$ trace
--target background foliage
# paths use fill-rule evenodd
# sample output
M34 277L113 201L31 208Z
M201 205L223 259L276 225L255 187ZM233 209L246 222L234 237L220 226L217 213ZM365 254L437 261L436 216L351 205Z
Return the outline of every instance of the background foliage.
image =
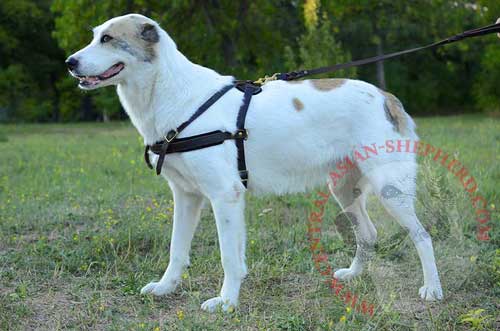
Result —
M500 14L500 3L496 0L465 1L427 0L406 2L400 1L337 0L333 1L305 0L239 0L174 0L163 2L144 0L93 1L89 0L66 1L62 0L2 0L0 4L0 121L68 121L119 118L124 116L114 92L111 88L85 93L76 89L76 82L67 75L63 62L66 56L84 46L91 38L90 27L98 25L111 17L131 12L143 13L158 21L176 41L180 50L193 61L239 78L251 79L276 72L346 61L423 44L469 29L494 22ZM499 77L500 63L500 44L494 35L464 42L440 49L409 56L378 65L373 65L335 74L368 81L397 94L412 114L427 115L459 112L500 111Z

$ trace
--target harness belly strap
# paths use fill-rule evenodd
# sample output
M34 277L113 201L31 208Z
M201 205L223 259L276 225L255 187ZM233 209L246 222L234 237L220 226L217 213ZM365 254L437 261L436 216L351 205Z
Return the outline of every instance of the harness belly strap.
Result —
M250 103L252 96L260 92L261 88L252 84L244 83L244 94L243 103L240 108L237 118L237 128L239 132L244 133L245 138L235 140L236 145L238 154L238 169L240 177L244 186L247 187L248 179L248 171L246 165L245 155L244 148L244 141L249 134L245 128L245 122L246 116Z
M150 169L154 169L149 158L149 150L159 156L156 168L157 176L161 173L162 167L166 154L192 151L217 145L222 144L225 140L234 139L236 144L238 156L238 169L240 177L245 187L247 187L248 173L246 166L244 148L244 140L248 139L248 134L245 128L245 119L252 96L261 92L261 88L249 82L243 81L238 81L233 84L226 86L220 90L204 103L187 121L183 123L176 129L169 132L165 137L165 139L154 144L145 146L144 158L147 165ZM240 91L244 92L243 104L240 107L237 119L237 129L235 133L225 132L219 130L188 137L181 138L177 138L178 134L183 130L233 87L237 87Z

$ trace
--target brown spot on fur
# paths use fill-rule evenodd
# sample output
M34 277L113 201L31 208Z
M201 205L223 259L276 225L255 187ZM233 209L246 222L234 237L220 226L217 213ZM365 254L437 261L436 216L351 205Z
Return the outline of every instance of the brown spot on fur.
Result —
M293 100L293 104L295 108L296 111L300 111L303 110L304 106L304 105L298 98L294 98Z
M287 83L292 84L300 84L304 82L304 80L289 80L291 81L286 81Z
M396 131L404 135L407 133L408 125L408 120L402 104L399 99L390 93L381 90L381 92L385 97L384 107L386 114L387 119L392 123Z
M337 88L341 87L346 81L345 79L313 79L315 80L311 80L313 87L321 91L330 91Z

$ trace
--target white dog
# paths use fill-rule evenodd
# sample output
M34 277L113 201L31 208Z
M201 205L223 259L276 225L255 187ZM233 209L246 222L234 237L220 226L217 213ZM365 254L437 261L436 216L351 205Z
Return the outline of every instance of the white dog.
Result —
M414 124L395 97L365 82L353 80L324 79L291 82L275 81L264 84L261 93L252 98L246 121L249 136L244 146L249 174L248 190L257 194L301 192L325 183L331 170L358 146L367 146L388 140L417 139ZM67 59L71 74L80 80L80 88L88 90L116 84L120 101L147 145L154 144L192 115L201 104L224 86L233 82L233 76L223 76L212 70L193 63L177 50L176 44L155 21L136 13L114 18L95 28L93 42ZM227 141L220 145L188 152L167 155L162 173L170 185L174 198L174 216L169 265L160 281L147 284L141 292L160 296L174 291L189 260L190 245L199 220L203 201L208 198L214 211L224 273L224 280L220 295L204 302L201 308L212 312L219 305L225 311L237 305L241 282L247 273L245 261L245 232L244 211L246 190L240 179L237 166L237 150L233 141ZM347 184L333 188L332 192L343 208L356 218L354 229L358 242L356 255L350 268L337 270L334 277L347 280L361 273L367 251L376 241L376 230L366 213L365 202L368 192L374 192L386 208L409 233L415 244L423 267L424 284L419 293L426 300L442 299L442 292L430 237L417 219L414 209L416 166L414 153L387 153L356 164ZM233 88L182 132L180 138L217 130L235 132L236 118L244 94ZM383 188L397 186L398 198L383 195ZM380 169L392 164L390 171ZM153 164L158 156L152 155Z

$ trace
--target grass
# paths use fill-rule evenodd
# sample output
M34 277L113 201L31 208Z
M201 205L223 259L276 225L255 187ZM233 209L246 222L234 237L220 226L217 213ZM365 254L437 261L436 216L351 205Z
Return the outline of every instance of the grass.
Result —
M421 138L451 153L465 165L475 177L492 213L491 241L482 243L475 238L476 223L471 203L455 178L429 159L420 159L418 214L433 236L437 260L446 298L438 304L419 301L417 292L422 282L422 273L415 250L407 236L374 201L370 201L369 212L379 231L379 240L373 262L361 277L346 284L347 288L375 306L375 315L370 317L351 309L324 284L312 261L307 234L307 217L314 207L315 193L278 197L248 197L247 219L248 235L247 255L249 274L242 287L239 307L233 314L207 314L199 309L203 301L216 295L221 286L222 276L215 226L211 210L204 210L201 223L193 242L191 266L184 274L182 284L174 294L158 299L137 293L144 284L160 277L167 265L173 202L167 184L147 169L142 160L142 143L135 130L128 123L56 125L16 125L0 126L0 302L0 330L472 330L494 330L500 328L499 308L500 258L497 202L499 197L500 171L499 166L500 120L476 116L417 119ZM342 223L332 222L339 209L331 202L326 209L322 233L322 244L334 269L348 266L354 252L351 230Z

